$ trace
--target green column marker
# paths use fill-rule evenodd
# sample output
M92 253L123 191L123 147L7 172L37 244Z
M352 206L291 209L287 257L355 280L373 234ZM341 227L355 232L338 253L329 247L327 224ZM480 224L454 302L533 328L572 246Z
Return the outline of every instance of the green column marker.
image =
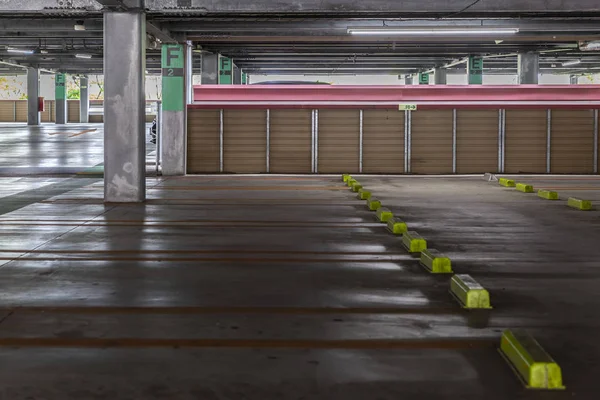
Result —
M231 59L223 56L219 56L218 69L219 67L218 76L218 84L233 84L233 64Z
M185 63L184 56L184 46L177 44L162 44L162 51L161 63L162 71L162 103L163 111L183 111L185 106L184 101L185 97L184 92L185 87L184 80L184 67Z
M242 74L242 84L245 85L247 84L247 75L244 71Z
M418 77L418 81L419 85L428 85L429 83L429 74L423 73L419 73Z
M66 78L65 74L57 74L55 78L55 99L58 100L64 100L66 97Z
M468 84L477 84L481 85L483 76L483 58L479 56L469 56L467 69L468 71Z

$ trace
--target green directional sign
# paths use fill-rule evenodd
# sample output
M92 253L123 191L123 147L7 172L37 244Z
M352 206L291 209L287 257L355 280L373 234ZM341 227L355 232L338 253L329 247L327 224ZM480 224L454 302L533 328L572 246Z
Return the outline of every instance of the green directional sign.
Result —
M177 44L163 44L161 55L162 81L162 106L164 111L183 111L185 106L184 103L185 96L184 91L185 86L184 81L184 67L185 63L184 54L184 46Z
M219 67L218 76L218 84L233 84L233 64L231 59L223 56L219 56L219 60L218 69Z
M64 100L66 97L66 75L64 74L57 74L55 77L55 99L58 100Z
M428 85L429 83L429 74L425 73L419 73L418 77L418 81L419 85Z
M469 56L468 63L468 84L482 84L483 72L483 58L479 56Z

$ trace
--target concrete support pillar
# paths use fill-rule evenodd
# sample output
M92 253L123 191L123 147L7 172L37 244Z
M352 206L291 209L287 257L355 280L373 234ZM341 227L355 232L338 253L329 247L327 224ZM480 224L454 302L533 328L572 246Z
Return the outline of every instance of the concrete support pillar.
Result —
M40 114L38 110L39 84L39 70L34 68L27 68L27 85L28 107L28 120L27 118L28 125L40 125Z
M186 51L185 56L185 72L186 104L190 104L193 103L193 46L191 41L187 41L185 48Z
M162 44L162 69L163 73L162 80L162 149L162 172L164 176L181 175L185 174L185 77L184 69L191 68L191 64L186 62L186 53L183 45L175 44Z
M579 84L578 83L578 76L576 75L571 75L570 78L570 84L575 85Z
M104 201L109 202L141 202L145 200L145 60L146 34L146 17L142 8L134 11L104 13L104 64L105 86L104 115ZM143 1L139 0L139 5L143 7Z
M242 82L242 73L241 69L234 64L233 69L233 84L235 84L240 85Z
M468 61L467 69L468 77L468 84L477 84L481 85L483 82L483 58L479 56L469 56Z
M66 74L56 74L55 79L55 102L56 124L67 124L67 107L66 84Z
M435 68L434 73L434 84L437 85L443 85L447 84L447 69L441 68Z
M526 53L518 53L518 84L538 84L539 68L539 53L528 52Z
M88 77L83 75L80 79L80 123L89 123L89 96Z
M219 57L218 54L202 54L202 59L201 84L218 84L218 61Z
M413 76L411 75L406 75L405 78L405 85L413 85Z

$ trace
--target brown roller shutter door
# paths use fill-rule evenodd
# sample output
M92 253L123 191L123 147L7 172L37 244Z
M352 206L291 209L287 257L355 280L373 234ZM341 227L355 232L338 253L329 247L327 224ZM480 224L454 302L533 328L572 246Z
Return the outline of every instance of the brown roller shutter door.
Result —
M266 110L224 110L224 172L229 173L261 173L266 172Z
M359 166L359 110L319 110L318 119L318 173L354 173L358 172Z
M312 110L296 109L279 109L270 111L270 173L311 173L312 165Z
M443 174L452 173L452 137L453 115L452 110L421 110L423 111L412 111L411 142L411 172L418 174Z
M70 123L76 123L80 121L79 108L79 100L67 100L67 121Z
M14 122L14 101L10 101L6 100L8 101L0 101L0 122Z
M26 100L20 100L16 102L16 122L27 122L28 115L28 105Z
M552 110L551 119L551 173L591 174L594 170L594 149L594 114L593 110L557 110Z
M547 110L506 110L505 131L505 173L546 173L547 123Z
M364 110L363 115L363 173L380 173L384 174L388 173L392 174L404 172L404 127L405 115L404 111L392 110Z
M219 150L220 138L220 114L219 110L210 110L188 109L188 114L187 167L187 173L191 174L206 173L218 173L220 169L220 154Z
M457 126L456 139L457 143L456 154L457 173L462 174L470 174L490 172L494 172L498 170L498 147L499 125L499 110L457 110Z

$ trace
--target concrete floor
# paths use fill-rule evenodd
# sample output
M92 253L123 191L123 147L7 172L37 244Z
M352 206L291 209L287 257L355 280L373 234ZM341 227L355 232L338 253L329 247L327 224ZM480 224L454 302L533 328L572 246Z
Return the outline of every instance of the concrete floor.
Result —
M57 125L53 123L48 123L35 127L29 127L25 124L18 124L0 123L0 176L50 175L63 174L95 174L102 171L101 166L103 162L103 137L104 131L103 124L77 124ZM155 146L147 142L147 173L155 172ZM149 142L149 134L146 141Z
M102 204L102 180L84 176L0 178L0 399L204 399L346 399L596 399L600 326L599 211L582 212L567 208L564 201L550 202L474 177L358 177L362 184L429 241L429 245L451 257L456 273L469 273L490 291L494 310L476 313L463 311L448 293L448 276L429 276L399 243L335 176L205 176L173 178L148 178L148 202L136 205ZM567 390L555 393L526 391L496 350L504 328L527 328L561 365ZM562 196L576 194L600 202L600 178L588 177L518 177L539 187L558 187Z

